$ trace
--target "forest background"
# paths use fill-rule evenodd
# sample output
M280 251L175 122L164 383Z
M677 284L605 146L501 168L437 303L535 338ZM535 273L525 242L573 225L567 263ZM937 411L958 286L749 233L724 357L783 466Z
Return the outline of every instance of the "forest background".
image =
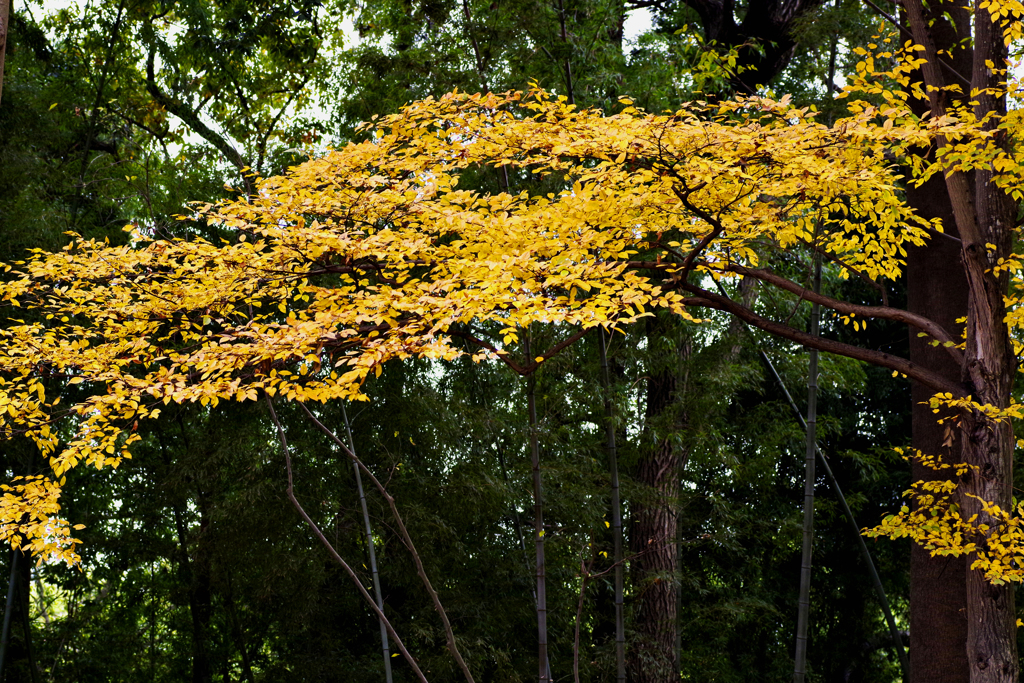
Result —
M650 112L699 97L722 98L767 86L836 118L843 108L831 98L857 59L852 50L878 32L883 10L856 2L718 5L668 2L546 2L170 3L120 0L51 10L31 3L11 7L0 117L0 259L17 261L29 248L58 249L75 233L123 244L127 222L154 236L220 239L217 226L175 220L188 201L214 201L248 189L252 172L267 177L361 134L356 125L428 95L526 88L531 79L586 106L615 110L624 96ZM606 397L613 409L630 559L626 567L626 635L630 680L778 680L792 675L803 495L803 432L760 354L763 350L795 396L808 380L805 350L711 314L701 326L660 316L628 327L609 341L609 383L602 383L598 335L589 335L544 364L534 377L543 469L550 667L556 680L615 678L615 631ZM262 404L167 406L159 418L140 423L133 455L116 473L79 468L68 473L62 513L84 524L81 571L57 563L3 570L20 585L6 658L7 681L383 680L377 620L290 505L275 427ZM319 408L318 417L341 434L349 417L355 449L397 500L478 680L515 681L536 678L537 661L528 411L528 383L497 364L420 360L388 365L364 386L371 402ZM826 354L821 360L818 439L862 527L899 508L911 472L892 447L910 443L911 386L888 371ZM810 621L809 681L893 681L902 676L867 569L829 483L819 480ZM292 406L280 404L295 456L296 489L336 549L370 579L360 503L349 461ZM381 496L367 492L386 613L431 680L458 680L441 625ZM909 627L909 543L884 541L869 543L900 626ZM731 294L799 327L811 312L795 298L750 287ZM855 337L858 344L906 356L911 338L900 324L875 324ZM8 477L38 473L47 467L30 442L11 441L1 452ZM823 289L848 301L875 303L877 292L826 267ZM651 29L627 41L624 19L638 10L650 13ZM823 334L842 341L854 333L838 317L825 316ZM464 183L497 190L506 179L484 168ZM394 658L395 680L413 680L401 658ZM800 274L809 267L796 256L785 266ZM657 644L671 632L670 662ZM907 296L897 283L889 295L896 305Z

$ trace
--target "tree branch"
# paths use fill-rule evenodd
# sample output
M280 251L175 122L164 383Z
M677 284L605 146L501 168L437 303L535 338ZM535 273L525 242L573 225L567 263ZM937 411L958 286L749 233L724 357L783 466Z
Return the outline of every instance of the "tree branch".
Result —
M919 382L938 392L948 392L957 397L967 396L962 386L948 380L942 375L903 358L879 351L864 348L822 337L816 337L786 325L774 322L757 314L748 308L729 299L681 281L676 286L697 296L683 299L684 305L711 308L729 313L755 327L810 348L862 361L893 370Z
M249 166L244 160L239 152L222 136L203 123L199 116L187 106L161 90L155 79L155 48L151 48L148 56L146 70L146 89L156 102L167 111L180 119L196 133L212 145L231 163L236 167L242 178L247 194L252 194L251 182L242 171Z
M746 276L753 277L795 294L811 302L824 306L844 315L853 315L865 318L890 320L903 323L916 328L941 343L953 360L960 366L963 362L963 355L956 346L956 341L942 326L923 316L902 309L885 306L867 306L847 303L809 290L796 283L765 269L752 269L736 265L725 265L724 269Z
M916 328L941 343L946 351L959 366L963 364L963 356L952 336L941 326L929 319L902 309L885 306L867 306L847 303L812 291L794 282L764 269L754 269L732 264L716 264L716 268L761 280L797 295L804 300L824 306L843 315L852 315L868 319L880 319L903 323ZM675 264L636 261L626 264L629 268L669 271L679 269ZM677 278L666 286L694 292L703 297L707 291L697 287L687 285ZM714 305L710 307L722 310L730 310ZM839 351L840 355L850 355ZM792 329L785 325L780 325L788 329Z
M264 392L265 397L271 419L276 428L285 459L287 478L287 485L286 494L303 519L326 548L333 559L342 566L355 583L360 593L376 615L385 626L389 635L395 642L400 651L413 669L419 680L423 683L429 683L415 660L407 650L390 622L364 587L358 576L338 553L316 524L309 516L297 499L294 493L293 476L290 453L283 427L275 411L272 400L269 395Z
M414 561L418 573L442 621L445 631L448 648L455 659L468 683L476 683L456 644L454 633L446 612L426 573L422 560L392 497L383 485L346 444L332 431L320 422L301 401L299 405L313 424L341 449L370 479L386 501L395 520L400 533Z

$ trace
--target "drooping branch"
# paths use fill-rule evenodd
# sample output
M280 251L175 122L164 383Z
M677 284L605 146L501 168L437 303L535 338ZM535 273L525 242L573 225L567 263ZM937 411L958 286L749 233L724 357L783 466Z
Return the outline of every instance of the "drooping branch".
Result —
M285 433L269 395L264 394L271 419L275 426L285 459L287 478L286 495L306 523L328 551L331 556L346 572L357 586L359 592L385 627L389 635L393 639L403 656L410 665L421 683L428 683L426 678L387 618L363 585L359 577L337 551L304 509L294 494L293 475L290 452Z
M372 482L384 498L388 505L400 534L414 561L418 574L428 593L436 610L441 618L444 627L448 649L459 666L468 683L476 683L457 646L450 622L437 592L432 585L427 575L421 558L398 510L393 497L376 477L344 442L331 430L324 425L301 401L299 405L313 424L347 455Z

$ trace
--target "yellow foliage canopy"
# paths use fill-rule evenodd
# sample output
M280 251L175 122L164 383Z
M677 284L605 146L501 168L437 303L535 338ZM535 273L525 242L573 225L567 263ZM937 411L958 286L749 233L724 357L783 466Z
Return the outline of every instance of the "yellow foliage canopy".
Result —
M526 93L471 95L457 93L416 103L367 127L368 138L260 182L254 195L197 210L196 218L214 222L234 237L218 245L198 239L154 241L134 230L131 245L120 247L78 239L58 254L35 252L0 288L0 300L29 311L31 320L0 330L0 430L30 435L49 459L54 475L14 484L0 500L0 537L40 554L75 561L75 543L57 513L61 477L78 463L116 467L129 453L139 419L157 416L161 403L257 400L261 392L297 401L360 399L362 382L389 360L413 357L452 359L464 353L466 338L478 343L475 359L498 358L525 374L590 328L628 325L660 306L690 318L687 304L709 305L698 287L708 279L750 274L773 252L805 246L819 250L848 274L872 279L900 277L908 244L920 244L942 226L917 217L902 199L903 169L912 169L918 183L942 168L914 154L939 140L960 168L998 158L1006 177L1019 178L1018 163L1001 152L969 111L920 120L896 97L881 108L856 102L847 118L825 126L807 109L757 96L717 104L690 103L671 113L650 114L625 102L617 115L578 109L538 88ZM517 183L528 189L490 194L459 188L459 175L469 168L500 169L543 180ZM563 326L568 341L520 363L513 354L523 327L536 323ZM48 389L81 383L81 399L66 405ZM59 437L53 423L67 418L72 434ZM500 329L497 338L484 339L481 329Z

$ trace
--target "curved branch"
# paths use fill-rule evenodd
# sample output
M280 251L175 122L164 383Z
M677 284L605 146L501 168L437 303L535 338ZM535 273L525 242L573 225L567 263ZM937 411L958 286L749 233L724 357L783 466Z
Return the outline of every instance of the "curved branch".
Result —
M732 314L749 324L772 334L808 347L850 358L893 370L919 382L938 392L948 392L957 397L968 395L961 386L948 380L942 375L903 358L879 351L864 348L822 337L817 337L783 324L775 322L759 315L750 309L729 299L686 283L679 283L678 287L696 295L683 300L684 305L711 308Z
M212 145L231 163L236 167L242 177L247 194L252 194L251 182L244 172L249 166L238 151L221 135L207 126L196 113L183 103L162 91L156 81L154 64L156 51L151 47L147 60L146 71L146 89L155 102L161 106L168 112L179 118L195 132Z
M963 356L951 334L940 325L925 317L902 309L886 306L869 306L852 304L813 292L794 282L765 269L752 269L736 265L726 265L723 269L758 279L795 294L811 302L824 306L844 315L854 315L859 317L890 320L903 323L916 328L941 343L956 364L963 365Z
M824 306L843 315L852 315L868 319L880 319L903 323L918 329L939 342L957 365L963 365L963 356L951 334L937 323L923 316L902 309L885 306L868 306L849 303L816 293L790 280L764 269L753 269L733 264L715 264L717 269L755 278L792 293L807 301ZM636 261L627 263L628 268L668 271L673 272L678 270L679 266L666 263ZM701 293L707 290L689 286L679 281L674 281L667 286ZM729 309L711 306L723 310Z

